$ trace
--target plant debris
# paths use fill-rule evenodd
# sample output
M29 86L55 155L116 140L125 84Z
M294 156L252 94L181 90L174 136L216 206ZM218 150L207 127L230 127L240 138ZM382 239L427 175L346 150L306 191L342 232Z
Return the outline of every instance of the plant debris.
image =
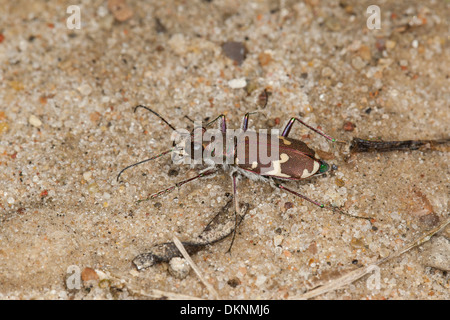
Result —
M215 216L195 239L191 241L181 242L189 255L194 254L208 246L220 241L228 237L235 231L235 227L239 226L249 209L249 204L240 204L242 215L235 216L232 195L226 204ZM175 257L182 257L181 253L178 249L174 242L165 242L167 243L158 244L152 247L150 251L139 255L132 260L138 271L155 265L162 262L168 262Z

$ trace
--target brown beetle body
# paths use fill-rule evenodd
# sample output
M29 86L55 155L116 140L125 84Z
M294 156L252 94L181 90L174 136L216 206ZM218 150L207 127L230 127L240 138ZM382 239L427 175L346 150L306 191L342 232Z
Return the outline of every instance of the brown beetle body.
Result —
M245 143L246 153L245 159L239 159L237 154L235 158L235 165L248 172L263 176L279 179L299 180L308 178L318 173L324 172L319 169L325 165L327 167L326 163L317 158L314 151L303 142L295 139L284 137L279 137L278 141L279 155L278 159L266 164L262 163L259 158L255 161L249 161L249 145L248 140L240 143ZM258 133L258 156L259 154L259 148L262 147L262 143L267 144L263 147L267 148L267 153L270 154L270 143L266 143L267 139L260 143L260 136Z

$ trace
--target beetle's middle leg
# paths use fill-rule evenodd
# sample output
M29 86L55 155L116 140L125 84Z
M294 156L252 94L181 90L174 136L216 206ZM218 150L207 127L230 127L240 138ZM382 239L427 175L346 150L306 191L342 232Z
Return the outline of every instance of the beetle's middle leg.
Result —
M237 191L237 179L236 177L237 173L233 172L231 176L232 176L233 196L234 205L235 225L233 233L233 236L231 241L230 246L227 252L230 253L234 242L237 230L237 228L240 222L244 218L240 215L239 200L238 202ZM242 219L238 219L239 216Z

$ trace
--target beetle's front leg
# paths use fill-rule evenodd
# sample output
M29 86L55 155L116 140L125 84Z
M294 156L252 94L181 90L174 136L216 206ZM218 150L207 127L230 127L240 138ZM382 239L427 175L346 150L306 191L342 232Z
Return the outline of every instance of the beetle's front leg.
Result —
M211 170L201 171L197 176L184 180L180 181L176 183L170 187L167 188L158 192L151 194L148 198L144 199L138 200L138 203L145 201L151 200L164 194L171 192L177 188L178 188L185 184L193 181L200 178L211 175L217 172L217 170L213 168L209 169Z
M209 127L211 125L215 122L219 120L220 119L221 121L220 126L220 130L222 133L226 133L226 116L223 114L221 114L213 120L206 124L205 128Z

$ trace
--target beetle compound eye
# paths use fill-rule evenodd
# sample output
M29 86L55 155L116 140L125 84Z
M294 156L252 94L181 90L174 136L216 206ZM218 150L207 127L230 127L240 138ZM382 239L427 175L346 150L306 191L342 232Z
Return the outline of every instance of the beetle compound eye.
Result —
M329 169L329 165L327 163L323 162L322 162L320 166L319 171L321 173L327 172Z

